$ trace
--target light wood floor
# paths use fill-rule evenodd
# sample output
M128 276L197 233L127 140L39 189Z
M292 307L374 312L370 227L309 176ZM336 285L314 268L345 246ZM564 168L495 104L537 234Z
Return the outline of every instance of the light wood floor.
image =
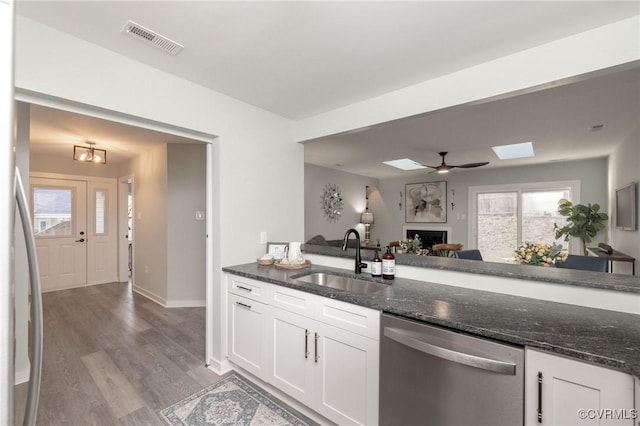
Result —
M129 283L112 283L43 294L44 326L44 346L42 384L37 421L38 425L151 425L162 424L156 412L221 379L216 374L204 367L205 351L205 308L165 308L131 291ZM16 390L16 406L26 392L26 385L19 385ZM17 407L16 420L21 423L21 410Z

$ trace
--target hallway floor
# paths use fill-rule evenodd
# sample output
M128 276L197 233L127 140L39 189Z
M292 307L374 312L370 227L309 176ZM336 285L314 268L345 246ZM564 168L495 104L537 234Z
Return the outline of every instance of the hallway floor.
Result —
M38 425L154 425L162 423L156 412L219 380L219 376L204 367L205 351L205 308L165 308L133 292L128 283L111 283L43 294L44 320L44 346L42 384L37 421ZM16 401L22 401L27 387L23 384L16 388ZM16 421L21 423L22 408L17 408Z

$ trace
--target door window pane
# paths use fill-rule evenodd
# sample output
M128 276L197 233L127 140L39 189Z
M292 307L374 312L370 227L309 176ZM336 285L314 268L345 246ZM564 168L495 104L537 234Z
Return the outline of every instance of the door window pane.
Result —
M505 262L512 261L514 257L514 250L518 244L517 235L518 219L517 221L518 198L518 192L498 192L494 193L482 193L477 195L477 247L486 261Z
M563 198L569 198L569 190L549 190L545 191L522 192L522 242L547 243L555 242L554 223L563 226L565 222L565 218L558 213L558 201ZM562 244L564 249L568 249L568 243L563 241L562 238L557 242Z
M33 187L33 214L34 232L37 237L50 236L69 236L73 235L73 221L72 217L73 189L61 188Z
M106 210L107 190L95 190L95 234L97 235L106 234Z

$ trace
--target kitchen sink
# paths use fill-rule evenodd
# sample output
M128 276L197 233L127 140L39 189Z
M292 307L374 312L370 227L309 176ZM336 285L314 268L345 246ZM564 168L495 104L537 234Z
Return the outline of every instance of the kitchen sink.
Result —
M383 290L389 286L379 283L350 277L341 275L323 272L314 272L309 274L292 277L298 281L316 285L338 289L359 294L372 294Z

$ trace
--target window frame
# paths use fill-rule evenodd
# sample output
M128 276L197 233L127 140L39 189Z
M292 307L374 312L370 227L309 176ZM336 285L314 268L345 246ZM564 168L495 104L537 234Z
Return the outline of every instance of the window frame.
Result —
M109 192L108 188L104 188L96 186L92 190L92 196L91 215L92 221L91 225L92 229L92 235L100 237L109 235L109 228L108 224L109 222ZM99 233L97 231L98 213L98 209L97 205L98 197L97 198L98 191L104 193L103 219L103 232Z
M522 192L541 191L569 190L570 194L570 200L575 204L580 202L580 181L576 180L570 180L568 181L532 182L490 185L468 186L468 227L467 231L469 248L477 248L478 242L478 215L477 196L480 194L502 192L516 192L518 199L516 211L518 236L522 235ZM574 254L580 254L575 250L579 250L579 245L574 243L571 237L568 243L568 252Z
M29 208L32 221L32 225L34 233L34 237L38 239L59 238L71 238L75 236L77 227L76 207L77 199L76 189L73 187L46 185L38 185L32 184L29 189L30 206ZM39 235L43 230L36 231L35 228L36 223L40 226L42 220L37 216L35 211L36 195L36 189L69 191L70 195L70 218L71 224L69 233L61 235ZM48 220L46 226L50 226Z

